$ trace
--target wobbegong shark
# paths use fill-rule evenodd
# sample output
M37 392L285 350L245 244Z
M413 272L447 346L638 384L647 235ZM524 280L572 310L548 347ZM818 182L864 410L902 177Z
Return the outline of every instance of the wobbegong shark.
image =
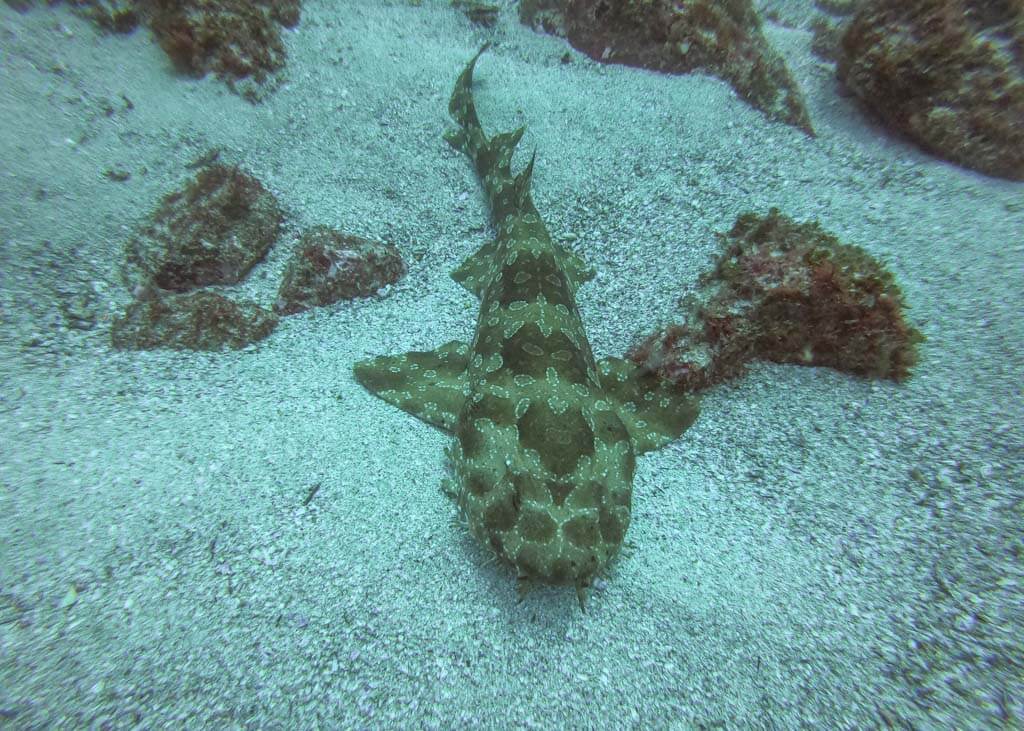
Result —
M487 138L479 120L472 95L473 71L484 45L460 73L448 107L459 128L445 134L446 141L472 159L489 202L495 236L452 273L453 279L481 300L473 342L452 341L432 351L381 356L356 363L354 378L373 394L455 437L448 452L453 479L447 487L472 535L517 571L521 595L536 583L573 585L584 608L587 589L618 553L629 526L636 456L659 448L680 436L697 418L697 403L669 384L619 358L594 359L575 300L576 289L595 275L578 255L553 241L532 201L529 187L536 152L524 169L513 177L510 159L526 127Z

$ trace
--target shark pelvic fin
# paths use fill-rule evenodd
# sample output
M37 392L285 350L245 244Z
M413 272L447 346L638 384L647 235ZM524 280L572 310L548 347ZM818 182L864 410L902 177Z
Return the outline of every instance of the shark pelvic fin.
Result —
M466 259L460 266L451 273L452 278L470 292L480 297L487 285L497 245L495 241L489 241L473 254Z
M594 278L595 274L595 270L586 264L583 258L568 249L564 246L556 243L554 246L559 258L559 263L566 275L573 284L575 289Z

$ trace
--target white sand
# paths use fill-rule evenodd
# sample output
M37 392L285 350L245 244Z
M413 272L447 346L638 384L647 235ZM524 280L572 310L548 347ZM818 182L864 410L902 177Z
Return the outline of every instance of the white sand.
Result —
M215 80L178 79L147 33L106 37L62 8L19 15L0 4L0 234L0 724L18 728L359 728L865 728L910 722L922 728L995 726L1002 711L1024 716L1021 583L1024 186L971 173L927 156L866 120L809 50L809 32L767 26L803 89L819 138L767 120L716 79L599 66L577 54L563 66L564 42L520 28L509 6L478 69L476 91L483 124L491 132L530 124L522 148L537 151L535 201L551 228L601 271L578 298L597 355L617 354L676 310L674 303L715 256L715 239L742 211L777 207L867 248L895 271L927 342L909 384L874 383L826 370L764 365L705 396L701 418L682 440L639 461L629 548L581 615L571 590L542 590L517 604L512 576L469 539L439 490L446 436L367 394L351 379L351 364L364 355L428 348L472 333L475 304L447 275L487 238L487 215L470 165L441 140L455 76L487 35L441 1L423 3L307 0L300 26L287 34L289 81L261 106L251 106ZM265 181L288 211L288 233L237 293L270 304L294 235L317 222L396 243L410 263L410 275L384 296L288 318L269 339L245 351L216 354L111 352L108 318L129 300L117 274L127 236L163 195L191 176L185 165L212 146ZM90 292L101 319L92 331L69 329L59 307L64 292ZM109 167L132 172L124 184L103 177Z

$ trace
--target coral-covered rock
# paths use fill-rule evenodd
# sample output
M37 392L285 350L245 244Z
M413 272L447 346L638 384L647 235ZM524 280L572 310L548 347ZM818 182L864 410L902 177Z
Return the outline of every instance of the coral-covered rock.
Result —
M238 283L261 260L278 237L282 214L274 196L263 187L259 181L235 167L217 164L204 168L185 188L165 197L152 220L128 246L128 260L133 269L128 272L130 285L135 286L151 282L161 289L182 292L202 286Z
M316 226L306 232L296 247L286 269L274 308L280 314L289 315L317 306L329 305L339 300L370 296L383 287L400 279L408 270L397 249L392 245L343 234L324 226Z
M286 51L277 26L293 27L299 22L300 0L151 0L152 10L151 27L160 44L177 67L190 74L200 77L212 71L234 88L237 81L245 79L261 85L285 64ZM249 86L242 90L243 95L251 99L259 98L259 87Z
M845 27L842 23L834 19L820 16L812 20L810 26L812 33L811 51L820 59L834 63L839 58L842 37Z
M491 28L495 26L497 22L500 10L499 6L491 3L483 2L480 0L451 0L452 7L460 11L473 23L484 27Z
M797 223L773 210L765 217L749 213L740 217L730 232L722 238L724 250L714 270L702 277L702 287L683 323L657 330L627 354L632 361L689 390L700 390L741 373L750 359L829 367L863 376L904 380L916 362L916 346L924 337L904 321L902 296L891 274L859 247L843 244L815 223Z
M838 66L839 79L884 123L908 136L929 152L984 173L1024 181L1024 4L1017 2L996 2L992 0L869 0L861 6L843 35Z
M139 0L67 0L77 11L90 19L105 30L117 33L128 33L135 30L140 22L141 7L144 3Z
M112 344L119 349L148 349L164 347L176 349L209 351L227 348L239 349L268 336L279 322L273 314L253 303L232 301L216 293L203 291L184 294L167 294L148 287L129 306L124 315L115 319L111 333Z
M620 63L673 73L685 73L698 70L713 74L729 82L743 99L772 118L798 127L813 135L813 130L802 97L783 60L769 45L763 35L760 18L749 0L563 0L561 11L561 20L570 43L593 59L608 63ZM523 21L535 26L558 28L558 12L549 0L532 0L520 11Z
M538 31L542 31L554 35L565 37L565 26L564 7L567 0L520 0L519 7L519 14L520 22Z
M88 18L107 31L129 33L142 23L149 24L156 39L178 69L198 78L212 71L250 101L258 101L273 85L268 83L285 64L286 52L278 26L291 28L299 23L301 0L64 0L75 12ZM22 12L34 6L33 0L7 0L7 4ZM36 4L56 5L62 0L36 0Z

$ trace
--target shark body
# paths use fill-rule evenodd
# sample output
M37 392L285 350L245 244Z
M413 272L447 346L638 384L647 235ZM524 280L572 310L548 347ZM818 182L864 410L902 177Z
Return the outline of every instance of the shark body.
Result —
M376 396L455 436L449 453L455 479L451 492L472 534L517 570L522 590L537 582L575 585L582 606L586 589L619 550L629 525L635 456L663 446L680 435L697 418L696 402L618 358L594 359L575 300L576 289L593 275L580 258L552 240L529 195L533 160L517 175L511 175L510 159L525 128L487 138L478 119L471 92L473 69L485 45L467 65L455 86L448 109L460 127L446 135L449 144L471 157L489 200L496 236L452 273L453 278L481 300L473 342L452 341L433 351L378 357L355 364L354 377Z

